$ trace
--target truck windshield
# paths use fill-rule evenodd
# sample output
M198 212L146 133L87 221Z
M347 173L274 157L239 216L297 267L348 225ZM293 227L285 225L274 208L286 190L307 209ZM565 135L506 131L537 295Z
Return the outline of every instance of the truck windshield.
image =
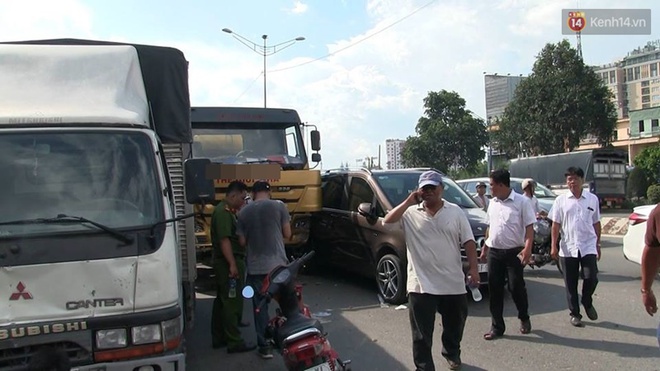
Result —
M380 187L386 195L392 207L399 205L413 191L417 189L420 172L404 172L400 173L384 173L373 176ZM447 177L443 177L444 193L442 198L463 208L477 208L479 207L466 192L456 183L451 179Z
M193 123L193 157L208 158L215 162L230 164L259 163L280 163L283 168L300 169L304 167L307 162L301 133L298 124L294 123L283 124L263 123Z
M0 135L0 173L3 179L0 183L0 204L5 212L0 213L0 223L18 220L54 217L61 214L73 215L93 220L111 228L122 228L148 225L162 219L163 212L160 201L160 190L154 153L148 136L142 133L109 131L99 132L62 131L56 132L17 132ZM88 223L26 223L0 226L0 238L22 235L94 230Z

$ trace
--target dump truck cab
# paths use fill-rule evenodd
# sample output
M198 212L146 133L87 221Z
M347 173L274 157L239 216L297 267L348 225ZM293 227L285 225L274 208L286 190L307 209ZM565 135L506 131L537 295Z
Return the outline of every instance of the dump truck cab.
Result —
M304 132L307 127L300 119L298 112L292 109L229 107L192 107L191 116L193 132L193 158L209 158L213 164L236 165L238 169L249 169L241 173L214 179L215 199L213 203L203 206L203 217L199 216L195 222L196 245L199 259L206 260L210 255L212 249L209 227L214 206L224 198L228 184L234 180L240 180L251 186L256 180L265 179L271 183L272 191L272 198L283 201L291 214L292 236L286 243L287 252L294 256L308 240L311 214L321 210L321 186L320 172L310 168ZM320 147L318 131L314 130L310 132L312 151L318 151ZM314 153L311 157L314 162L320 162L320 154ZM276 175L268 177L274 167L278 170ZM202 212L202 205L198 205L197 210Z

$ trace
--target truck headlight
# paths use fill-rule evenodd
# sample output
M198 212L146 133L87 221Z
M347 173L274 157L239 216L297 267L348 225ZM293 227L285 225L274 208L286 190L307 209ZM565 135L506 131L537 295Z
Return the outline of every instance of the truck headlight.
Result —
M110 329L106 330L100 330L96 332L96 345L98 349L109 349L122 348L127 346L127 334L126 329Z
M164 339L166 342L177 338L181 335L181 329L180 318L175 318L170 320L164 321L161 323Z
M154 343L162 341L162 338L159 324L150 324L152 325L138 326L131 328L132 334L132 342L136 345Z

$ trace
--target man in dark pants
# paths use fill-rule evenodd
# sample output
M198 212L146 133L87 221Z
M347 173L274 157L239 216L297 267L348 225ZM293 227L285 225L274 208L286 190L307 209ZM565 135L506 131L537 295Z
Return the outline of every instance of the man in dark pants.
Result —
M444 188L441 174L434 171L426 171L419 176L418 189L410 194L403 202L387 213L382 224L388 228L394 223L402 222L406 242L408 267L407 288L409 295L409 316L412 333L414 362L417 371L435 370L432 354L432 346L436 312L442 316L442 355L447 361L450 369L455 370L461 367L461 342L468 311L464 272L461 257L460 246L464 246L469 264L469 280L471 285L479 285L476 245L468 219L460 207L443 199Z
M259 293L261 289L264 279L269 272L278 266L287 264L284 240L291 237L290 215L285 203L278 200L271 200L270 184L265 181L258 181L252 186L253 201L242 209L238 215L237 232L241 245L247 247L247 283L255 289L256 295L252 298L255 306L261 301L262 297ZM266 340L265 334L269 318L268 304L264 304L259 313L254 313L255 328L257 335L258 354L265 359L273 358L272 349Z
M566 182L570 192L558 196L555 200L548 217L553 221L551 232L552 238L551 254L554 259L558 259L563 272L567 296L568 305L571 317L570 322L573 326L580 327L584 326L581 319L579 298L577 290L581 266L583 275L582 296L581 301L589 320L596 320L598 316L593 304L592 296L598 283L597 275L598 271L597 264L601 256L600 243L601 226L600 219L600 209L598 197L583 188L584 180L584 173L582 169L577 167L569 167L565 174ZM558 243L560 233L562 237Z
M248 187L243 182L234 181L229 184L225 199L214 208L211 224L211 236L213 248L214 269L216 277L217 291L213 306L211 327L213 348L218 348L226 346L229 353L244 352L254 350L257 345L245 343L240 334L239 324L243 309L243 299L241 292L244 285L245 269L245 250L239 243L236 231L236 213L244 205ZM229 287L230 277L237 280L235 297L229 298Z
M488 210L489 227L487 233L487 238L481 253L480 260L488 262L488 280L490 295L490 310L492 321L490 331L483 336L487 341L503 336L506 328L503 316L504 294L504 288L505 282L508 277L508 287L518 311L518 317L520 321L520 332L525 335L531 331L531 323L528 308L528 300L526 287L523 275L523 270L530 258L534 235L533 224L536 220L536 214L526 197L517 193L510 188L510 173L506 170L495 170L490 175L490 182L492 198Z

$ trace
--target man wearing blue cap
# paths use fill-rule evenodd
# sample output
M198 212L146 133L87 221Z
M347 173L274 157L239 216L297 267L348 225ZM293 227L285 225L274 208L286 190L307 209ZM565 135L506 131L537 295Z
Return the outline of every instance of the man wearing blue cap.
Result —
M447 361L451 370L461 368L460 346L467 317L467 300L464 271L461 258L460 245L465 247L469 263L470 285L479 285L476 246L469 222L465 214L459 206L442 198L444 190L441 174L435 171L426 171L420 175L417 190L413 191L403 202L387 213L383 221L384 225L401 222L404 231L407 250L407 289L409 296L409 317L412 333L414 362L417 370L435 370L431 351L436 311L442 316L442 355Z

